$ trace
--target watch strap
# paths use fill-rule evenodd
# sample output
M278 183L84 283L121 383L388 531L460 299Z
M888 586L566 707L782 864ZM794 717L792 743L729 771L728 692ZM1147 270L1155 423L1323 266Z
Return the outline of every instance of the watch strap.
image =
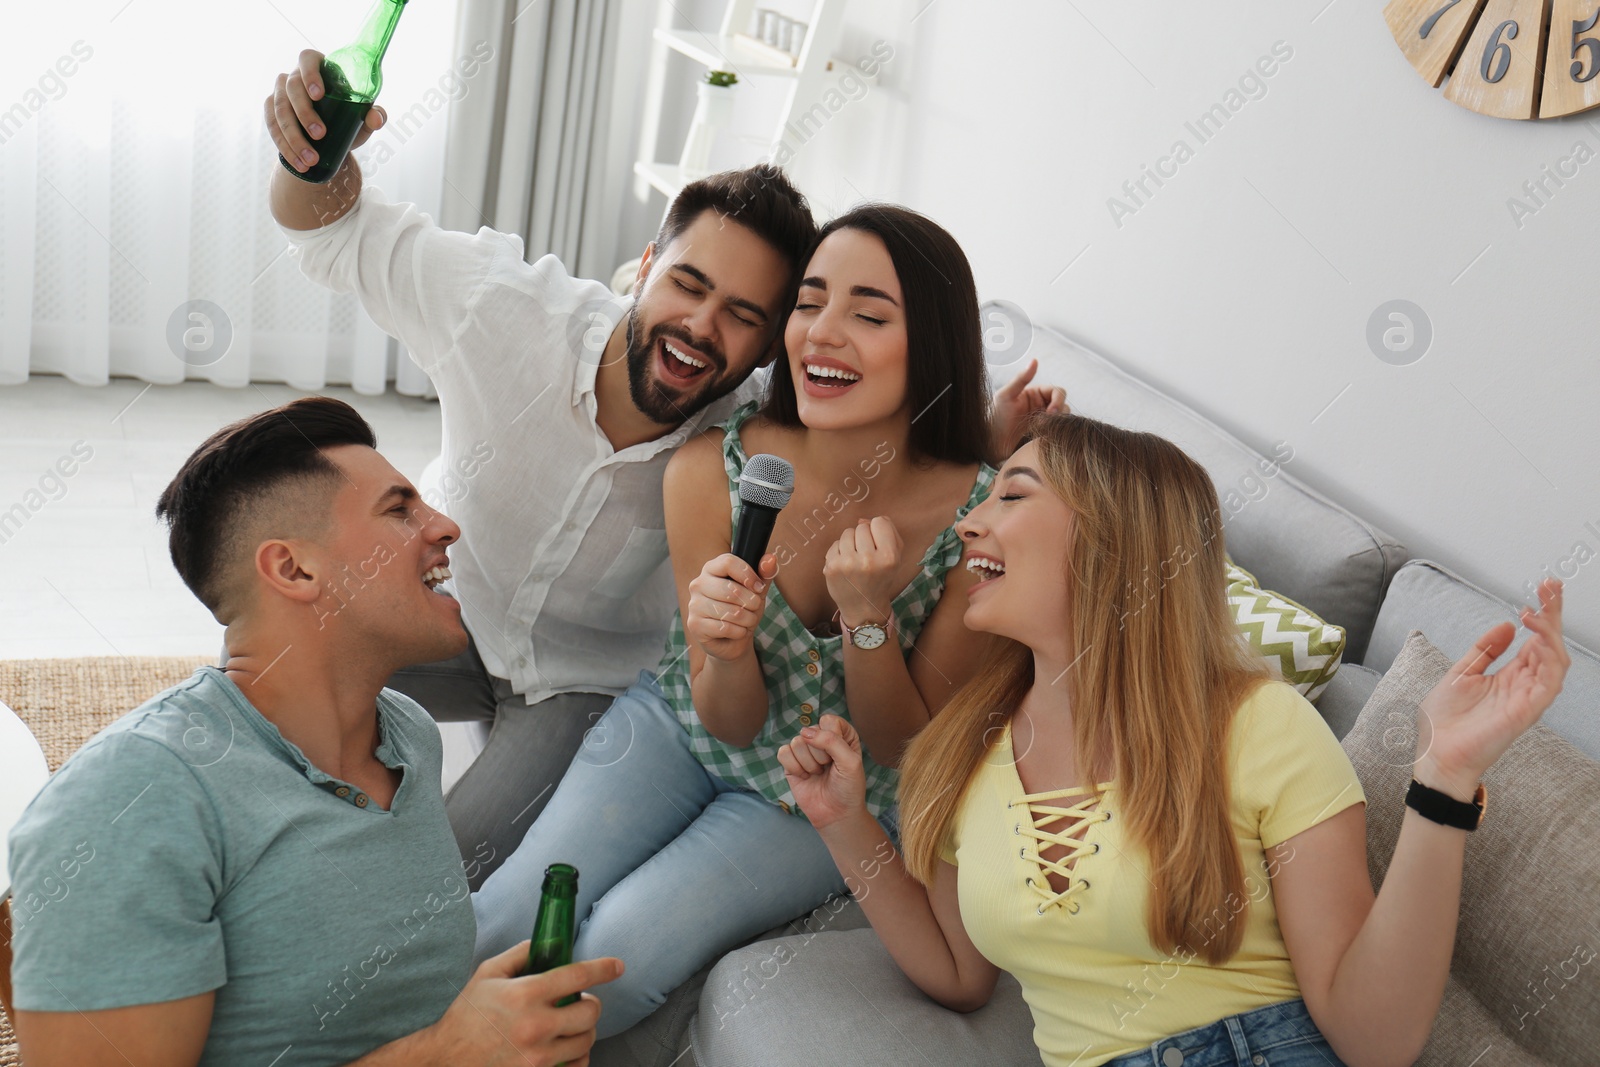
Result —
M1426 786L1412 778L1406 794L1405 804L1430 820L1448 826L1469 831L1475 830L1481 823L1486 806L1487 789L1480 781L1471 802L1462 802L1444 793Z

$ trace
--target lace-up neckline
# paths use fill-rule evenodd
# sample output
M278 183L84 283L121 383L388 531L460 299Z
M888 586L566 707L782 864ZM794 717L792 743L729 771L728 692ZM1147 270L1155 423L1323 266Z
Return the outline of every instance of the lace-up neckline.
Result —
M1041 872L1027 878L1027 885L1041 898L1037 910L1040 915L1055 907L1063 907L1070 914L1077 914L1081 906L1074 898L1090 887L1090 882L1076 873L1076 863L1080 857L1099 853L1099 842L1086 842L1087 826L1111 820L1113 814L1098 807L1095 796L1088 795L1085 787L1074 788L1022 795L1007 805L1027 815L1014 823L1014 833L1025 841L1019 847L1020 858L1033 860ZM1043 851L1054 845L1064 846L1068 851L1053 859L1044 858ZM1067 888L1058 892L1049 881L1050 873L1067 879ZM1064 804L1051 801L1065 802L1075 797L1080 799Z

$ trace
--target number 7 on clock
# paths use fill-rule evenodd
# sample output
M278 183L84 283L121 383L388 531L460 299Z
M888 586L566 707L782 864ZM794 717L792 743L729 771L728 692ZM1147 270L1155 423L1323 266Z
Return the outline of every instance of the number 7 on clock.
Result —
M1390 0L1384 10L1385 19L1395 40L1410 63L1430 86L1437 88L1455 65L1487 0Z

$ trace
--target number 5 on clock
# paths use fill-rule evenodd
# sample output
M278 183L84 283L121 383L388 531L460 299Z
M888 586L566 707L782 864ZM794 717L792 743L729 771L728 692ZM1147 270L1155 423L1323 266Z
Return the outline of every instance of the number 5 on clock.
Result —
M1577 113L1600 105L1600 36L1600 0L1553 0L1546 55L1540 116L1546 118Z

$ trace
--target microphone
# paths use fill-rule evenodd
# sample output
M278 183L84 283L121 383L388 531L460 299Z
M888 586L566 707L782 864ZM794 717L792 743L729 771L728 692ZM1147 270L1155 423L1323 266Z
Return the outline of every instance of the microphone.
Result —
M749 458L740 477L738 493L742 505L731 549L732 553L759 572L760 559L765 554L778 512L789 502L793 489L793 468L785 459L768 454L757 454Z

